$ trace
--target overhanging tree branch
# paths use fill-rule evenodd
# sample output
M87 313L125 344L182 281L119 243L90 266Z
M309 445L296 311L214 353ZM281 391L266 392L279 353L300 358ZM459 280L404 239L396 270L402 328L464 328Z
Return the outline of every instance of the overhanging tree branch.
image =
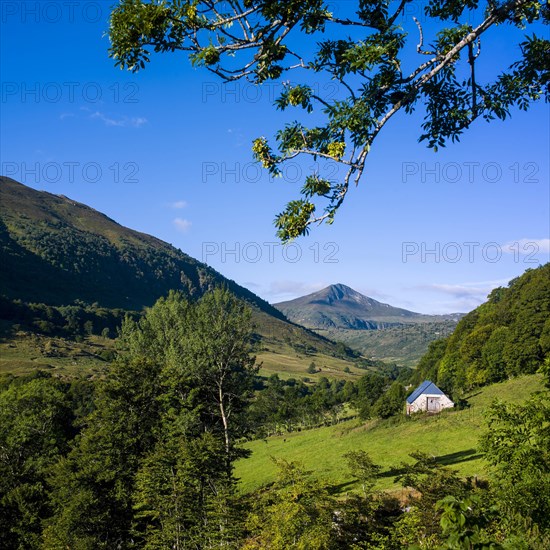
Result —
M407 1L373 0L358 2L355 16L335 17L321 0L268 1L247 0L243 6L234 0L223 2L198 0L194 2L163 0L155 4L150 0L121 0L111 15L111 55L119 66L135 71L144 67L149 60L149 47L158 52L181 50L190 52L191 61L229 81L245 78L259 84L298 69L325 76L339 86L336 96L329 99L314 91L306 84L284 86L276 105L281 110L297 106L308 113L321 106L324 124L310 129L297 123L282 130L276 136L278 153L273 152L265 138L260 138L253 143L253 155L273 175L279 175L281 164L304 155L335 162L348 168L341 181L327 182L315 171L302 190L302 199L290 202L276 220L279 238L285 241L307 233L311 224L332 220L347 195L351 181L357 186L364 172L367 157L376 137L397 112L411 113L421 99L427 107L421 138L435 149L458 139L476 118L507 117L510 105L518 103L522 109L531 101L548 95L550 42L537 36L523 45L522 58L493 82L482 87L474 63L480 52L480 38L489 29L503 22L521 27L550 20L546 3L527 0L514 0L500 3L490 0L485 3L486 16L476 28L459 21L473 5L471 0L428 0L424 13L443 25L429 51L423 50L424 31L419 21L414 19L420 33L416 53L431 55L404 77L402 73L403 53L409 44L398 20L404 16ZM294 40L292 50L288 45L290 37L300 33L317 43L316 52L306 57L300 50L300 41ZM470 79L460 82L456 75L464 48L467 52ZM365 28L365 34L359 40L336 34L352 28ZM315 214L319 200L328 201L322 214Z

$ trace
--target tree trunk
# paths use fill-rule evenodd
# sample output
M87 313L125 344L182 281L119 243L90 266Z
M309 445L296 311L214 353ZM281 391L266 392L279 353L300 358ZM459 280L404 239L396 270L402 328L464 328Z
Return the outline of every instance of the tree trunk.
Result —
M224 405L222 384L218 384L218 396L220 413L224 430L225 449L226 455L226 463L227 475L229 476L231 472L230 455L230 438L229 433L228 420Z

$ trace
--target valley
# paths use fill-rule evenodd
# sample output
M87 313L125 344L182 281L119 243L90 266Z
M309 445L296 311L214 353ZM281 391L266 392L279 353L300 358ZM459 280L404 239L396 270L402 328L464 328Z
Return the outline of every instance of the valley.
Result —
M104 365L98 354L111 351L113 344L99 338L89 338L84 329L86 308L98 310L94 318L96 336L101 332L103 319L113 315L121 321L125 311L139 312L172 289L178 289L191 299L196 299L211 288L223 286L248 302L253 308L253 322L258 341L258 359L265 374L279 373L283 376L318 378L319 374L308 375L305 370L313 360L331 376L348 378L359 372L355 358L337 349L334 342L287 320L279 311L248 290L225 278L214 270L162 241L121 226L101 213L67 198L33 190L8 178L0 177L0 245L2 249L3 268L0 272L0 283L5 301L0 306L0 316L3 320L0 347L4 352L0 361L1 372L25 372L37 365L49 365L43 368L59 368L65 373L69 370L100 371ZM51 323L53 313L46 308L73 307L81 318L74 321L75 334L84 340L85 351L66 334L56 336L65 340L61 345L69 350L63 357L45 356L41 350L47 345L48 330L44 331L44 323ZM45 308L30 313L26 328L38 332L17 332L18 319L12 320L10 300L21 300L25 303L43 303ZM70 322L64 317L57 332ZM29 335L30 342L24 343L25 334Z
M374 525L392 544L372 547L398 549L404 539L417 540L416 526L409 528L410 517L426 526L442 496L469 498L484 490L484 498L500 500L487 489L495 478L509 494L509 463L521 478L521 490L531 496L532 473L544 459L545 429L550 366L550 263L534 268L491 292L485 303L467 314L427 315L383 304L341 284L274 306L215 270L162 241L124 227L99 212L66 197L33 190L7 178L0 178L0 250L2 257L0 308L0 442L7 451L0 463L0 495L11 506L0 520L6 524L0 542L14 540L12 525L25 532L27 520L15 500L20 488L40 487L37 507L54 506L54 516L45 508L35 512L51 518L61 534L43 529L49 549L57 548L58 535L67 540L84 540L90 521L101 523L106 509L110 518L129 513L126 526L171 504L175 490L179 507L190 493L194 507L199 493L213 507L231 502L232 511L246 509L246 522L254 522L256 506L269 518L297 502L292 493L297 490L300 518L324 508L326 520L314 519L342 549L350 547L343 533L333 532L333 510L342 511L345 529L358 529L368 538ZM404 415L404 400L423 380L433 380L453 399L455 407L436 414ZM512 437L520 455L501 460ZM239 537L248 536L244 517L234 518ZM77 527L66 531L63 518L67 513ZM132 515L137 499L147 512ZM533 464L526 469L522 458L528 451ZM50 501L45 486L51 484L55 501ZM503 431L493 438L493 424ZM24 506L35 506L28 495ZM11 467L21 460L25 469Z
M336 495L343 496L360 488L343 464L343 454L352 450L365 450L375 462L383 467L376 480L376 489L406 494L395 480L403 463L411 463L410 453L418 451L432 455L438 463L456 470L463 477L486 477L489 472L489 467L479 450L479 438L486 428L484 416L490 404L497 398L515 403L523 403L532 393L543 389L542 376L532 375L493 385L466 395L467 407L462 410L452 410L438 415L386 420L373 419L368 421L348 420L335 425L270 437L265 440L257 440L244 445L252 453L251 457L237 463L236 469L240 490L247 493L274 481L276 469L273 459L282 459L300 462L317 477L329 483Z
M332 340L340 341L371 359L375 359L413 368L421 357L426 353L429 343L450 335L464 314L458 313L443 315L427 315L391 306L364 295L343 284L335 284L317 292L285 302L274 305L290 319Z

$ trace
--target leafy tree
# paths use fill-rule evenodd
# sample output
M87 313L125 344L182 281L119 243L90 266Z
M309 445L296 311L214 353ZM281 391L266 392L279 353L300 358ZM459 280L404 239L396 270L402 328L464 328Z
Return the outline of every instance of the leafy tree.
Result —
M473 495L461 500L452 495L449 495L436 503L436 510L442 510L440 522L442 529L443 538L446 538L443 544L439 546L440 549L455 550L499 550L503 548L500 544L490 540L487 535L482 530L485 518L478 515L478 511L480 500L477 496Z
M94 333L94 326L92 321L90 320L84 322L83 329L86 335L90 335Z
M440 339L429 344L428 350L422 357L419 362L416 370L411 378L412 385L418 385L424 380L437 380L438 367L441 360L445 353L447 343L447 339Z
M387 494L374 492L373 488L381 467L374 463L366 451L360 450L348 452L344 456L348 465L351 475L360 482L362 490L362 495L348 494L343 502L339 503L338 509L335 515L336 532L334 536L338 548L351 548L355 550L373 548L383 548L387 550L391 550L400 548L392 534L396 522L402 514L401 505L394 497Z
M374 463L366 451L360 450L358 451L350 451L344 455L351 473L353 477L357 479L361 485L364 497L366 498L371 491L375 484L377 475L382 467Z
M357 383L357 392L353 402L354 405L358 411L359 416L362 420L366 420L370 418L372 414L372 408L374 404L384 392L387 382L385 378L379 375L372 373L368 373L361 377Z
M483 385L486 381L485 372L482 361L483 360L482 351L483 347L491 335L495 327L491 325L478 326L465 337L462 342L459 350L462 360L467 366L465 370L466 380L467 387L472 387L478 385Z
M136 512L135 540L141 540L143 549L171 548L175 549L229 547L242 535L239 528L242 522L239 516L240 510L234 497L233 482L227 480L224 461L219 458L224 455L224 443L207 432L194 439L178 437L174 431L167 430L166 436L157 445L153 452L147 454L137 474L134 508Z
M247 519L247 526L250 532L242 548L247 550L262 549L281 550L291 549L302 550L327 550L335 547L332 529L332 511L335 506L324 485L310 477L310 473L303 470L298 464L281 459L275 461L278 468L278 477L274 485L255 498L251 511Z
M235 439L244 435L246 428L244 417L245 408L251 397L254 379L258 370L255 366L255 357L250 355L251 313L249 308L226 290L216 289L202 297L194 309L191 328L188 335L189 351L188 363L196 384L204 395L203 413L211 417L210 425L223 434L225 449L227 472L231 473L231 464L236 457L242 455L235 447Z
M339 504L335 520L335 532L334 537L337 547L354 550L367 549L401 550L402 546L394 535L395 524L403 514L399 501L387 493L374 493L366 497L353 494L347 496L346 500Z
M390 387L377 401L374 407L374 413L378 416L385 419L397 414L403 413L403 410L406 393L402 384L396 381Z
M545 385L546 388L550 390L550 356L548 356L543 364L540 368L539 371L544 377Z
M194 305L189 304L181 293L173 292L158 301L139 322L127 321L122 329L122 340L130 354L147 357L164 365L160 376L167 391L165 399L174 400L179 395L189 395L192 390L194 398L200 405L200 420L203 424L203 429L210 429L222 434L225 442L227 466L235 458L234 440L242 435L245 424L242 417L246 405L250 397L257 368L253 367L256 360L251 355L251 338L250 310L244 303L231 295L227 290L216 289L203 297Z
M345 402L351 402L356 394L356 387L354 383L348 380L349 381L346 381L342 389L341 394L342 400Z
M179 292L160 300L137 322L128 317L122 327L119 359L99 389L95 408L74 448L55 467L52 476L54 513L45 532L45 548L74 547L79 549L112 548L139 539L147 548L170 547L184 548L223 545L235 539L238 523L234 518L234 495L233 460L244 455L235 442L247 431L245 412L256 371L250 352L250 313L245 305L224 290L215 290L194 304L187 302Z
M550 542L550 403L548 390L534 395L523 404L506 403L498 400L488 410L488 429L481 439L481 447L485 454L486 459L491 465L496 482L495 489L499 507L505 517L505 521L512 532L529 534L531 538L545 538Z
M414 490L409 497L410 505L410 510L400 521L396 529L396 534L403 546L423 541L428 546L440 540L442 531L440 523L441 514L435 503L450 495L460 499L465 498L468 494L470 487L458 477L456 472L443 466L433 457L421 452L413 452L410 456L416 461L412 464L404 463L401 468L403 473L396 477L396 481L400 481L403 486Z
M63 383L48 376L38 374L28 379L12 381L8 388L0 393L0 547L5 550L40 547L41 522L49 515L49 485L47 479L51 468L66 451L70 440L74 434L72 423L73 419L67 389Z
M484 365L486 365L486 382L493 383L506 379L506 365L504 355L504 347L509 338L509 327L502 326L494 329L481 351Z
M261 435L267 435L277 432L278 425L283 423L287 420L281 408L284 400L285 387L285 383L279 379L278 375L274 374L265 383L261 391L257 392L249 411L250 417L250 421L256 434Z
M61 547L68 547L80 550L110 549L130 538L133 517L132 508L132 494L140 459L154 444L154 430L159 422L159 366L143 359L134 358L126 360L121 359L113 367L109 376L98 388L94 411L86 421L86 425L69 453L52 468L50 479L53 488L50 501L53 511L52 517L48 519L44 533L44 547L52 550Z
M298 157L337 163L343 168L343 175L334 182L322 177L317 166L305 179L298 199L290 201L284 211L277 216L275 224L283 241L305 234L313 223L332 222L352 183L360 182L371 147L386 124L399 112L410 114L420 105L426 106L420 139L436 150L450 141L455 142L478 119L506 119L514 106L526 111L535 100L548 98L550 43L543 35L530 34L519 44L517 60L508 67L491 68L491 74L480 74L477 60L481 52L481 40L505 24L540 32L540 24L549 22L550 14L546 3L524 0L479 2L475 0L427 1L424 15L430 22L430 35L415 18L419 34L409 37L405 31L407 1L361 0L345 8L341 17L332 13L324 0L282 0L235 2L121 0L111 13L109 33L111 41L110 55L121 68L138 71L150 61L150 52L188 51L192 64L206 68L226 81L249 79L258 84L283 77L287 79L274 105L281 110L296 108L315 119L311 126L298 120L290 123L276 134L277 152L264 136L256 139L252 148L254 156L273 175L281 175L283 164ZM311 76L338 84L338 92L334 98L325 98L310 84ZM415 46L418 58L414 60L410 72L403 69L410 66ZM297 74L302 82L292 83L288 79ZM471 24L472 11L478 16L478 23ZM297 34L305 35L307 40L298 40Z

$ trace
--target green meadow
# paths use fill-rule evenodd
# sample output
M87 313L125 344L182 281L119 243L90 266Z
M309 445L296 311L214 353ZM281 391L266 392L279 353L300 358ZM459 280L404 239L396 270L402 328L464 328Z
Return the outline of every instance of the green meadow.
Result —
M380 490L400 490L395 478L403 462L411 462L410 453L418 450L435 456L439 462L455 469L463 476L484 476L487 472L487 465L477 449L478 439L485 428L484 413L493 400L522 401L535 391L542 389L542 377L537 374L517 378L478 390L467 397L469 406L462 410L445 411L439 415L362 422L358 420L349 420L336 425L271 437L267 439L248 442L244 446L252 452L250 457L239 461L236 466L236 474L240 481L241 492L250 492L274 480L276 468L272 458L281 458L302 463L315 476L328 482L336 493L344 493L357 488L347 469L343 455L352 450L366 450L376 463L382 466L377 485Z

